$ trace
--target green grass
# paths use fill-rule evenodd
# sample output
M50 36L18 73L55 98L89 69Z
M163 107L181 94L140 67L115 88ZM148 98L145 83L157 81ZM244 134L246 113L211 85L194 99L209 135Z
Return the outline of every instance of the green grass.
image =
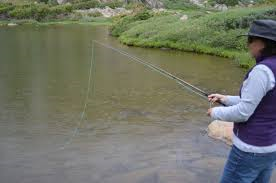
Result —
M173 9L177 10L181 9L182 10L189 10L194 9L192 10L200 9L200 7L192 3L188 0L162 0L163 4L164 4L165 8L169 9Z
M30 19L14 20L1 20L0 22L0 26L7 26L10 22L15 23L19 25L24 25L29 24L41 26L43 25L47 25L64 24L77 24L94 25L99 25L110 26L112 22L111 23L111 19L99 17L95 17L92 21L92 18L90 21L80 20L55 20L55 19L47 21L48 22L42 22Z
M20 3L16 1L10 1L7 3L0 2L0 17L3 21L3 19L15 19L19 20L32 19L38 21L47 21L55 19L61 20L66 19L70 20L72 16L73 17L77 18L78 16L74 16L75 13L74 10L83 9L88 9L92 8L109 6L113 8L120 6L123 6L121 2L117 1L106 3L101 3L97 0L76 0L74 3L70 4L59 5L51 3L47 4L43 3L36 3L25 1L23 1ZM91 16L88 20L93 19L93 16L99 16L99 14L91 14ZM82 17L79 16L81 21Z
M254 63L247 53L246 42L245 38L237 38L237 36L248 31L248 29L252 21L256 19L263 19L268 18L276 20L276 6L270 6L268 7L242 8L234 9L224 12L220 12L208 14L203 13L199 16L191 16L188 20L184 22L180 20L181 15L165 15L149 17L148 19L144 20L136 19L134 16L130 17L126 17L116 21L111 30L112 35L117 36L122 43L129 45L145 47L152 47L159 48L163 47L208 54L231 58L237 61L242 67L251 67Z

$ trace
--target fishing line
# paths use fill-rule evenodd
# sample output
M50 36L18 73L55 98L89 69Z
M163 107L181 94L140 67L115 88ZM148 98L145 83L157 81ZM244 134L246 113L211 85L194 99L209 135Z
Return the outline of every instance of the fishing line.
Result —
M85 102L84 103L82 112L81 112L79 121L77 125L68 139L60 148L60 149L64 149L66 145L72 144L71 143L73 139L77 134L84 118L86 111L88 103L90 91L91 91L91 83L93 83L92 86L92 92L94 95L95 81L91 81L95 79L92 77L92 73L93 69L95 72L95 55L94 51L95 47L95 43L96 43L108 49L110 49L123 55L129 58L132 60L142 64L147 67L152 69L153 70L170 79L175 80L178 84L195 94L196 94L202 98L206 99L207 98L209 94L206 92L187 82L168 72L159 67L158 67L139 58L124 51L105 44L100 42L96 40L92 40L91 58L90 62L89 75L86 94ZM223 105L225 105L219 102L217 102Z
M91 89L91 83L93 83L92 86L92 92L94 95L94 91L95 85L94 78L93 76L92 78L92 73L93 69L95 72L95 65L94 60L95 56L94 51L94 42L92 42L91 56L90 63L89 74L87 87L85 100L84 103L82 110L81 114L80 112L80 117L79 121L77 125L68 139L60 148L60 149L64 149L66 145L72 144L71 143L73 139L77 134L84 118L86 111L88 103L90 91ZM94 77L94 72L93 71L93 75Z
M91 41L104 47L112 50L128 57L132 59L132 60L142 64L147 67L148 67L157 72L170 79L175 80L178 84L192 92L205 99L207 98L209 94L206 92L191 84L166 71L161 68L156 66L141 59L124 51L113 47L100 42L96 40ZM225 105L219 102L218 102L219 104L223 105Z
M206 128L201 131L202 136L206 136L204 135L208 134L209 128L209 126L212 122L213 121L209 122L209 124ZM209 101L209 109L213 108L212 107L213 102L211 101Z

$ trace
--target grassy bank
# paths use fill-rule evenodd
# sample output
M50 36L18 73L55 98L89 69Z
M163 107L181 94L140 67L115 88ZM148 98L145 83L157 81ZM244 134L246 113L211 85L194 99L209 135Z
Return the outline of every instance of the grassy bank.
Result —
M83 21L82 19L76 20L56 19L44 21L37 21L32 19L28 19L16 20L17 19L11 20L0 20L0 26L7 26L12 23L18 25L24 25L28 24L37 25L45 25L64 24L76 24L95 25L99 25L110 26L112 25L112 21L110 18L96 17L94 18L92 18L88 21L84 19Z
M145 47L152 47L159 48L163 47L181 50L214 55L230 58L235 60L243 67L251 67L254 63L247 53L245 38L237 38L237 36L248 31L248 29L253 20L258 19L263 19L268 18L276 20L276 5L272 6L268 6L245 8L240 8L229 10L225 12L216 12L196 11L176 13L172 14L168 13L157 15L152 15L146 11L132 16L133 17L124 17L117 19L111 29L112 36L117 36L122 43L129 45ZM187 13L189 19L184 21L180 20L180 17Z
M0 3L0 21L19 21L23 20L23 22L27 20L41 22L64 21L70 21L75 22L73 21L92 22L98 22L101 20L106 23L106 19L102 18L97 18L102 15L98 13L92 13L85 17L80 14L75 12L75 10L80 10L94 8L101 8L107 6L114 8L122 6L122 3L118 1L103 3L98 2L100 1L94 0L76 0L69 4L60 5L51 3L41 3L29 2L25 3L21 2L21 3L17 2L13 3Z
M259 7L241 8L236 8L223 12L219 12L209 7L198 7L186 1L163 0L164 6L169 9L164 12L154 12L148 9L143 4L130 4L126 6L134 11L132 15L109 18L103 18L97 13L93 13L85 15L79 13L74 10L82 9L99 8L107 6L113 8L123 6L122 1L116 1L101 3L96 0L73 0L71 4L59 5L52 3L37 3L34 1L13 0L14 3L0 3L0 25L6 25L11 22L19 24L38 24L42 25L57 24L66 24L71 23L101 25L111 25L111 34L119 38L122 43L129 45L144 47L164 48L169 48L192 52L201 53L225 57L233 59L238 62L241 66L247 68L252 66L254 62L247 53L246 42L245 38L237 38L237 36L248 31L249 27L253 20L258 19L276 19L276 5L263 5ZM216 0L208 0L211 2ZM273 2L276 0L269 0ZM188 17L187 21L185 17Z

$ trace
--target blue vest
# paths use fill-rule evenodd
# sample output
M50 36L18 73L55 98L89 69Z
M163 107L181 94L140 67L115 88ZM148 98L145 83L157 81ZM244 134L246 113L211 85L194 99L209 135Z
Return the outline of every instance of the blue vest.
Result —
M242 123L234 123L234 132L236 136L244 142L251 145L258 146L268 146L276 144L276 87L275 87L264 96L254 112L246 122ZM276 79L276 55L262 60L256 64L261 64L265 65L271 69ZM246 74L245 80L247 79L249 74L251 71Z

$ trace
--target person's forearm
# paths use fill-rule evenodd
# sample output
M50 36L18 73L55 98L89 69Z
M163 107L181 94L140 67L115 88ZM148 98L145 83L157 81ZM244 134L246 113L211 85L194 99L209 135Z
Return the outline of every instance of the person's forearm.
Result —
M248 79L244 83L241 92L241 98L237 96L227 96L226 101L227 107L216 107L212 109L210 116L214 119L236 122L242 122L247 121L250 116L252 115L262 99L266 94L269 91L274 87L275 79L271 70L269 70L264 66L259 65L254 68L249 75Z
M240 100L240 96L232 96L228 95L227 94L226 99L224 103L226 106L230 106L235 105L239 103L241 99Z
M254 111L256 107L256 105L252 103L249 102L251 101L243 101L239 103L239 104L227 107L217 107L213 108L211 116L214 120L221 120L225 121L236 122L238 123L247 121L247 119L251 116Z

